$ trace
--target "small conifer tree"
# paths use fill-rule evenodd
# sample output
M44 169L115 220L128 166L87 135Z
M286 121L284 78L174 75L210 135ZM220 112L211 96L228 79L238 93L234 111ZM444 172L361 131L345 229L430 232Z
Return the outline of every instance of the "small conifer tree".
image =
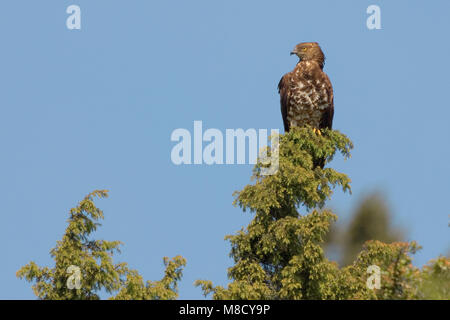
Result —
M173 299L178 296L177 283L182 275L182 267L186 264L185 259L179 256L170 261L164 257L166 268L164 279L154 282L149 281L144 286L142 278L136 270L129 270L127 263L114 264L112 260L113 253L119 252L120 241L91 240L90 236L101 224L97 222L104 218L103 212L94 205L94 197L105 198L109 193L105 190L96 190L86 196L75 208L71 209L67 227L63 237L50 252L55 262L54 268L36 266L35 262L31 262L20 269L17 273L17 277L24 278L30 282L34 282L33 291L39 299L52 300L95 300L100 299L99 292L103 290L110 294L120 291L114 298L119 299Z

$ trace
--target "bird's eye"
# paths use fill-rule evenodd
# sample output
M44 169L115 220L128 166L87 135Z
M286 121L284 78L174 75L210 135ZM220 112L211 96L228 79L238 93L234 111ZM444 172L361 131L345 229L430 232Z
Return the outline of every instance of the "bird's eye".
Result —
M302 50L303 52L308 50L307 49L305 46L303 49L302 47Z

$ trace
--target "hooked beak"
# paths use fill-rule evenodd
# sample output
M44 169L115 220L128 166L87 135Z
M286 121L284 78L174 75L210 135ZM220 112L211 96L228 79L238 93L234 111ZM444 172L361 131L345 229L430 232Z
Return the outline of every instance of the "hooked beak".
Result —
M296 51L292 51L291 50L290 55L294 55L298 53Z

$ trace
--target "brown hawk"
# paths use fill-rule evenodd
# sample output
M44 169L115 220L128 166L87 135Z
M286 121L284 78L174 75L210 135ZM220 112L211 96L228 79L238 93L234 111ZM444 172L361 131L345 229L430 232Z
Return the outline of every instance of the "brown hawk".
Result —
M331 129L334 114L333 91L331 83L328 77L323 71L325 57L318 43L314 42L299 43L290 54L299 56L299 61L293 70L282 77L278 85L278 89L280 96L281 111L283 119L285 132L288 132L291 127L302 127L309 124L319 135L322 128L327 128Z

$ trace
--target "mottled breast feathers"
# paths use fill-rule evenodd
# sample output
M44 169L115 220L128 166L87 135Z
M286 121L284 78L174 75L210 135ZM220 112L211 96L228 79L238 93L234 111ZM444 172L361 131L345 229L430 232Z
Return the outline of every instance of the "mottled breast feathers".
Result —
M315 61L311 60L299 61L294 70L284 75L281 79L278 85L278 89L280 96L281 111L285 130L287 133L291 127L301 127L308 125L317 129L328 128L332 129L332 124L334 112L333 91L331 83L328 77L322 70L322 65Z

